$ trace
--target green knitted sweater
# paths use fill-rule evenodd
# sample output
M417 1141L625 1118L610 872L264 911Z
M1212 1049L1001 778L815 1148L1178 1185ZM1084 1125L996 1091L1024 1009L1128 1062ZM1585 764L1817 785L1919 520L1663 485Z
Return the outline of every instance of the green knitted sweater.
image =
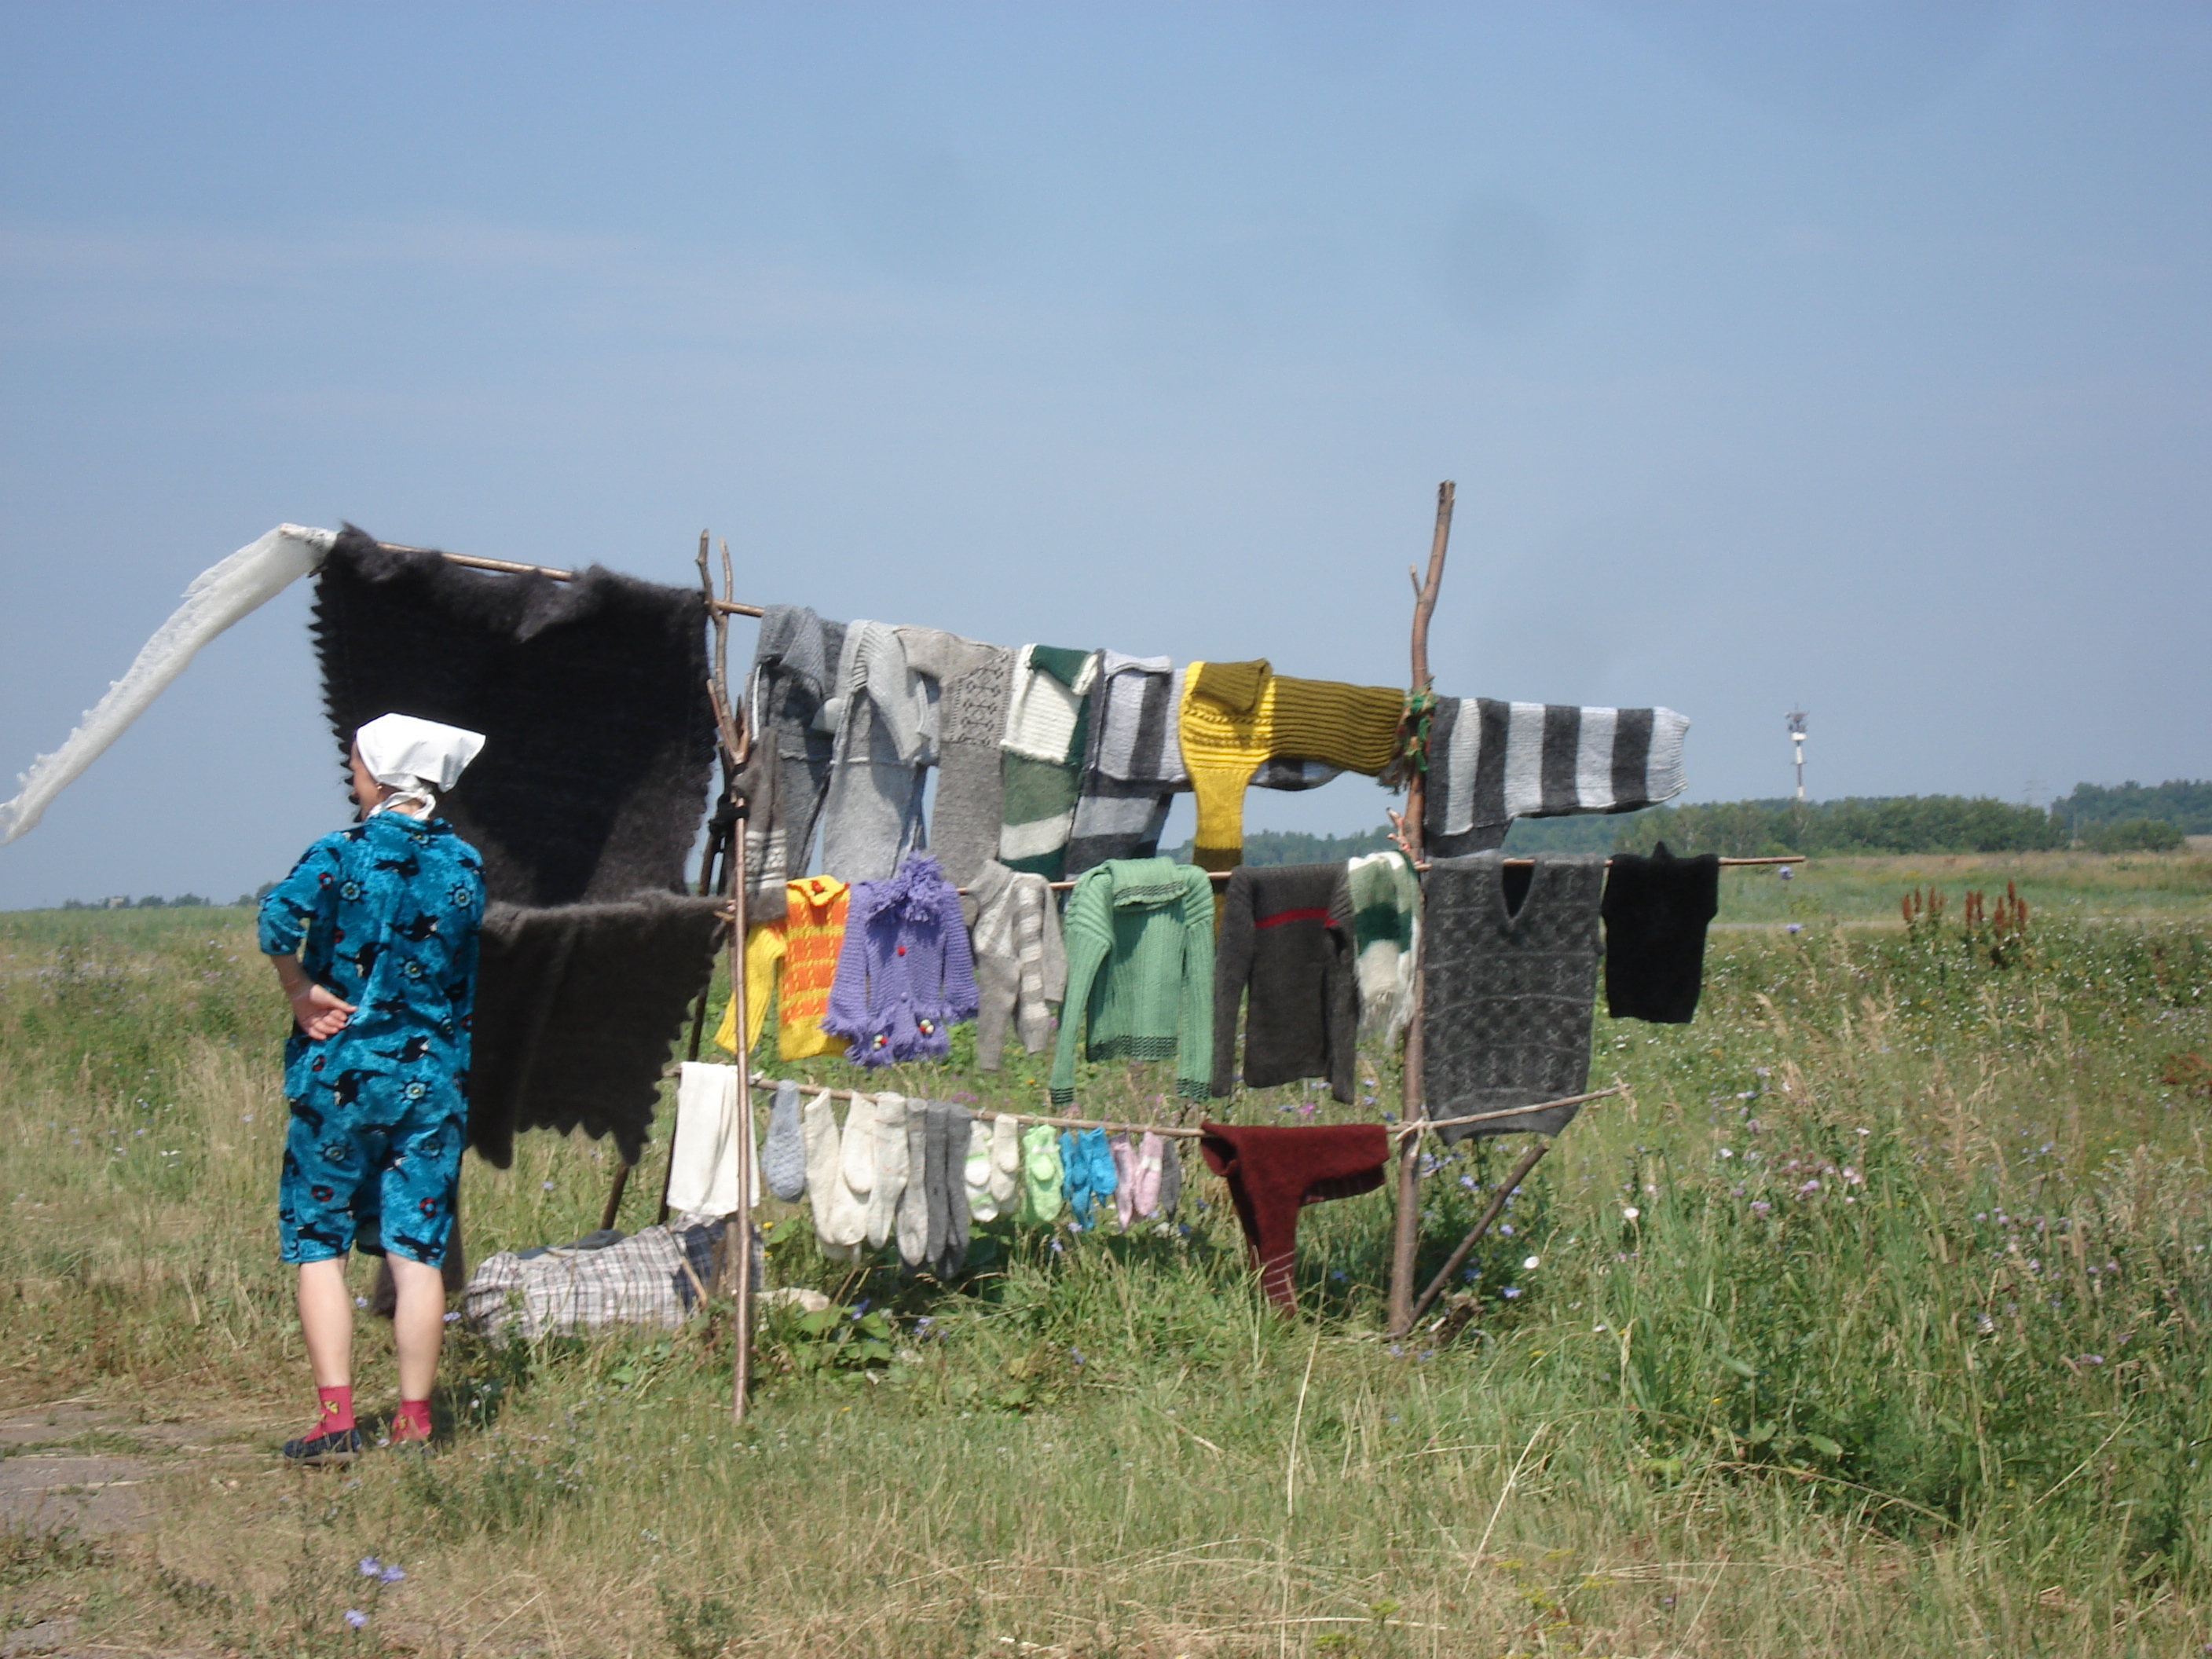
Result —
M1106 861L1081 875L1070 895L1062 922L1069 976L1049 1083L1053 1103L1065 1106L1073 1099L1079 1024L1087 1058L1176 1059L1178 1092L1188 1098L1206 1099L1211 1081L1215 911L1211 882L1202 868L1158 859Z

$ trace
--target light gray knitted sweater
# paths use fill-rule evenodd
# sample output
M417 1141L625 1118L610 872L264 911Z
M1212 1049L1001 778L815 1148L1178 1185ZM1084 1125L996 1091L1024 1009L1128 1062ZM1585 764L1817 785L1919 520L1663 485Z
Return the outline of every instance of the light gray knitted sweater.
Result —
M929 846L949 881L967 887L998 850L1001 830L1002 784L1000 747L1016 653L1009 648L990 645L936 629L904 625L896 629L904 647L908 667L935 685L933 753L938 773L929 826Z
M924 845L921 810L930 706L926 684L910 669L898 630L889 624L857 620L848 626L839 665L838 692L827 712L836 714L836 742L823 817L821 866L825 872L849 883L890 878L907 854Z
M1043 876L1017 872L993 860L983 864L961 902L970 925L980 1004L975 1031L976 1063L982 1071L997 1071L1010 1026L1028 1054L1040 1054L1053 1038L1050 1004L1063 1000L1068 968L1058 909Z
M1523 898L1512 908L1502 854L1488 852L1432 860L1425 881L1424 1054L1430 1117L1443 1119L1559 1098L1586 1091L1600 942L1600 907L1605 879L1605 855L1537 855ZM1559 1132L1579 1109L1569 1107L1438 1132L1448 1143L1478 1135Z

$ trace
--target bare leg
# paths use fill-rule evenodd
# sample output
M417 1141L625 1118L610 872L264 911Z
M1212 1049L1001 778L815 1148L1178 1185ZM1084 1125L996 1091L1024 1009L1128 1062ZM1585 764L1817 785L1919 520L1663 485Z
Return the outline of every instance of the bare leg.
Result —
M339 1257L300 1264L297 1304L313 1378L319 1388L349 1386L354 1311L346 1281L346 1258Z
M430 1395L441 1342L446 1294L441 1270L393 1254L386 1257L393 1276L396 1295L394 1331L401 1399L423 1401Z

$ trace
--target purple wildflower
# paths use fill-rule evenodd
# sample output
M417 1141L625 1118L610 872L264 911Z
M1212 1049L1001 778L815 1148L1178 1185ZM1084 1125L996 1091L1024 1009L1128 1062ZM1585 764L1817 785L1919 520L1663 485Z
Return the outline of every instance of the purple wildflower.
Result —
M365 1626L368 1620L368 1614L357 1609L348 1609L343 1615L345 1622L353 1629L359 1630Z

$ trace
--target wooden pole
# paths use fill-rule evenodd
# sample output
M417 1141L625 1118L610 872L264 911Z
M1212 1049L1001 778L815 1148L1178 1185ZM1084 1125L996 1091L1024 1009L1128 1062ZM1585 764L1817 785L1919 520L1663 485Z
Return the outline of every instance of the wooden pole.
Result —
M1400 1157L1388 1322L1391 1334L1402 1334L1413 1323L1412 1288L1419 1235L1420 1136L1407 1136ZM1455 483L1449 480L1439 484L1435 526L1425 580L1417 580L1411 642L1412 690L1416 698L1431 688L1427 637L1444 566L1455 494ZM1403 1117L1410 1122L1426 1115L1424 1055L1423 966L1427 930L1424 924L1415 946L1411 1007L1402 1049ZM1425 768L1415 768L1408 781L1406 811L1399 830L1407 854L1417 866L1424 862Z
M716 653L714 701L724 736L728 804L732 810L726 859L733 915L727 959L735 1041L742 1050L750 1024L743 966L748 892L746 842L749 803L742 791L741 772L749 757L750 738L744 712L732 709L727 696L727 614L715 613ZM738 1056L736 1088L738 1140L738 1212L725 1227L725 1258L735 1262L732 1406L732 1423L741 1425L746 1414L750 1381L753 1316L752 1206L754 1121L750 1096L750 1055L741 1052ZM724 597L727 600L732 586L731 562L726 541L721 547ZM705 575L705 535L702 532L701 573ZM733 1252L728 1242L733 1224L738 1243Z
M1518 1163L1484 1212L1411 1309L1407 1322L1408 1328L1419 1319L1446 1285L1451 1275L1458 1271L1474 1246L1487 1232L1500 1216L1509 1197L1550 1149L1551 1142L1538 1142Z

